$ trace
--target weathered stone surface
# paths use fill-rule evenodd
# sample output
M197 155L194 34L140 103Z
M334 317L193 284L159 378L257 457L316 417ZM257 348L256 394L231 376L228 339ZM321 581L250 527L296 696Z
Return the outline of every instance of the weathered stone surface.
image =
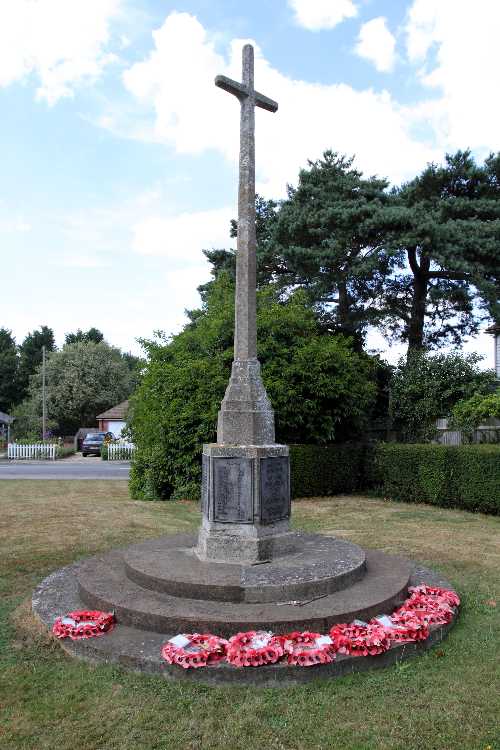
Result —
M212 461L213 477L213 520L222 523L253 523L253 516L254 491L253 486L253 459L237 457L229 457L223 458L219 457Z
M185 535L168 536L128 547L123 554L127 577L144 588L177 596L195 599L256 603L311 599L338 591L361 579L366 572L366 554L359 546L346 541L316 534L293 532L291 536L292 549L289 554L276 558L267 564L251 566L200 561L193 551L196 538Z
M405 599L411 566L406 560L379 552L366 552L367 571L364 577L347 588L319 598L295 604L214 601L175 596L163 592L148 590L127 578L122 551L115 551L82 562L77 574L80 596L88 607L115 610L122 623L147 630L162 632L180 632L205 631L227 636L239 631L258 627L281 633L293 630L311 630L325 633L332 624L357 618L368 619L376 614L392 609Z
M232 365L232 372L218 416L217 438L218 444L237 445L269 445L274 443L275 439L274 414L261 377L260 364L256 358L249 360L235 360Z
M274 112L278 109L277 103L254 90L254 48L247 43L242 50L242 82L236 82L224 76L217 76L215 80L216 85L235 96L240 103L240 145L239 168L238 219L236 271L234 356L231 378L219 412L217 442L226 444L253 445L270 444L274 442L274 415L261 378L256 342L256 238L255 215L255 106Z
M202 492L206 497L197 550L198 555L202 560L244 564L253 564L271 560L275 556L284 554L292 545L289 527L290 506L289 457L288 447L276 444L268 445L243 445L235 446L211 444L203 446L203 469ZM279 461L282 485L271 486L262 479L262 470L269 472L269 465L266 461ZM267 494L263 498L262 489L265 485Z
M113 631L100 638L79 641L63 640L58 643L71 656L95 664L116 664L126 669L158 675L168 680L200 683L209 685L228 684L254 685L261 687L286 687L319 679L330 679L361 671L388 666L424 652L445 638L455 621L444 627L432 627L429 640L415 644L406 644L393 647L387 653L373 657L350 657L339 654L332 664L306 668L292 667L283 663L256 668L240 669L225 663L202 669L186 670L165 664L160 654L162 644L179 631L172 631L163 633L135 628L122 622L118 613L118 623ZM50 630L56 617L69 611L82 608L84 604L79 596L76 575L80 564L74 564L57 571L44 580L34 592L32 603L34 612ZM451 584L434 571L416 565L410 579L410 585L426 583L452 589ZM377 614L385 613L380 609Z
M290 486L290 466L288 457L268 457L260 459L260 522L265 523L271 523L290 517L290 505L291 501Z

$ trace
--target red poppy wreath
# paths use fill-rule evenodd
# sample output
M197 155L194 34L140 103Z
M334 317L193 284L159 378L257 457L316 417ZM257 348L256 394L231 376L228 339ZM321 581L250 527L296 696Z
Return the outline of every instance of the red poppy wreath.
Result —
M368 624L360 621L355 621L350 624L341 624L335 625L331 628L330 633L334 646L335 650L346 655L357 656L364 656L381 654L388 650L390 646L390 639L385 627L377 623L372 623Z
M93 611L80 610L67 613L64 617L58 617L55 621L51 632L57 637L61 639L67 637L73 640L77 640L100 636L109 631L114 627L115 619L114 614L101 611Z
M280 637L264 631L247 631L249 632L239 633L230 638L227 653L227 661L237 667L247 667L251 666L255 667L275 663L283 656L284 652Z
M331 637L311 632L294 632L280 637L283 648L286 655L288 664L305 667L329 663L335 659L335 651Z
M192 668L198 668L219 662L226 657L227 640L208 634L182 634L176 636L163 645L161 652L163 658L170 664L177 664L185 669Z

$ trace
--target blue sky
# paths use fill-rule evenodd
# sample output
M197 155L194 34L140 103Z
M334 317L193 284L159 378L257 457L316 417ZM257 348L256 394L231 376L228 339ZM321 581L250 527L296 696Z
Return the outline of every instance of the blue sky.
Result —
M270 0L178 0L4 0L0 6L0 234L3 325L12 329L18 340L42 323L53 327L60 344L66 331L96 325L114 345L138 352L137 338L159 329L172 333L183 324L183 310L198 305L196 287L209 277L201 248L230 246L228 223L236 213L236 165L238 145L238 107L235 101L212 85L217 72L239 77L241 45L250 40L256 47L256 88L279 102L279 113L257 112L257 179L259 191L269 197L282 198L287 183L295 183L299 168L327 148L356 155L356 165L367 173L388 176L395 184L413 176L431 160L441 161L446 151L470 147L479 158L500 148L500 112L496 52L500 29L500 4L494 0ZM466 349L485 353L492 366L492 340L484 335L466 343ZM402 351L372 334L369 343L393 360Z

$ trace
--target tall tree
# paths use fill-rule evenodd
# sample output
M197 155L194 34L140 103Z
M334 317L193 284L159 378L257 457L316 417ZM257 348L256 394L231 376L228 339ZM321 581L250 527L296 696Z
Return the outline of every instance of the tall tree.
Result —
M353 167L353 159L326 150L322 159L309 163L308 168L301 170L297 188L289 187L287 200L283 202L278 215L274 237L279 246L289 277L289 284L300 284L327 313L324 318L334 330L352 336L360 347L367 325L378 322L381 314L380 301L384 282L395 260L392 253L387 252L385 238L395 209L391 206L387 192L388 181L375 177L364 177L361 172Z
M65 335L65 344L72 344L81 342L86 343L90 342L97 343L104 341L104 335L100 330L92 326L88 331L83 332L80 328L75 332L70 332Z
M387 327L390 334L408 343L409 353L451 342L460 346L464 335L477 332L480 319L488 315L498 320L500 316L499 293L500 246L500 154L490 155L482 165L477 164L469 151L459 151L453 155L447 155L443 167L431 164L414 180L395 191L392 197L396 209L391 244L400 261L400 271L386 284L385 299L389 315Z
M42 350L44 345L47 353L51 352L55 350L55 342L54 333L52 329L46 326L41 326L41 328L28 333L19 348L20 359L19 362L19 374L20 386L23 398L27 394L30 377L35 373L42 361Z
M19 365L19 361L16 343L11 331L5 328L0 328L0 411L8 413L12 406L20 401L20 392L18 372Z

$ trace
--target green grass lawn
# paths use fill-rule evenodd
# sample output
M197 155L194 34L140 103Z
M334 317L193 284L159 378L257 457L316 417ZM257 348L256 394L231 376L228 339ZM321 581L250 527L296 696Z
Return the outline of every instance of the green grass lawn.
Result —
M33 587L52 570L101 550L163 534L195 529L200 517L193 503L144 503L129 500L126 482L1 481L0 490L0 747L45 750L124 750L142 748L168 749L289 750L296 749L391 750L500 750L499 608L497 604L500 563L500 519L433 507L393 503L365 497L339 497L294 502L294 525L343 537L369 547L405 553L441 570L462 595L463 607L458 624L444 643L424 655L395 667L290 689L213 688L179 685L112 667L93 667L69 659L31 617L29 603Z

